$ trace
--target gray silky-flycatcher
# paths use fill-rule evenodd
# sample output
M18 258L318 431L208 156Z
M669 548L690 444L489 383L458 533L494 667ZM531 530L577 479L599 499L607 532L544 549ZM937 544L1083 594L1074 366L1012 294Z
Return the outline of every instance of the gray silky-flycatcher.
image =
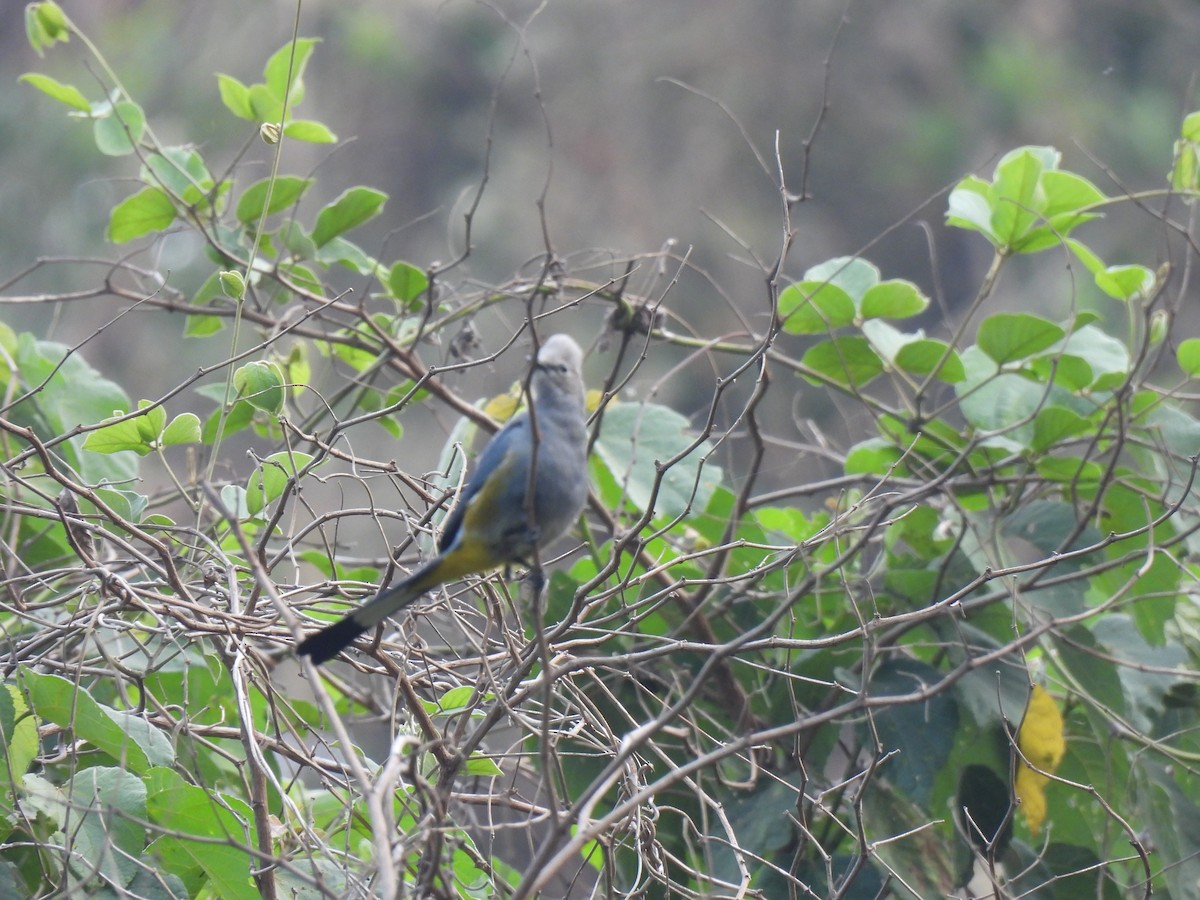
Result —
M445 520L436 556L405 579L381 590L373 599L338 621L303 639L296 650L319 664L334 657L360 635L440 584L516 562L529 562L535 551L563 534L582 512L588 493L586 407L581 370L583 355L577 343L565 334L548 337L538 351L531 376L532 410L522 410L492 437L481 454L456 506Z

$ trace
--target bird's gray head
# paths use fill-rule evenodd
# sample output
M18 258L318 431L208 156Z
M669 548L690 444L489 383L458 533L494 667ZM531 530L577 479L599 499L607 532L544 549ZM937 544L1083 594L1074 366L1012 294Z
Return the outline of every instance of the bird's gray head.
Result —
M540 393L550 391L574 398L581 402L583 397L582 368L583 355L580 347L572 338L564 334L555 334L545 340L538 351L535 367L534 388Z

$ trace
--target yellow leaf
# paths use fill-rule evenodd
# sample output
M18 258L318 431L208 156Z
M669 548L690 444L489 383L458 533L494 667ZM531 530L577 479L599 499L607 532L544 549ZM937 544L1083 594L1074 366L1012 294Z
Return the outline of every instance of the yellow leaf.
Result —
M1018 744L1022 757L1016 775L1015 792L1020 804L1020 808L1031 834L1036 836L1046 816L1047 808L1045 790L1050 775L1057 769L1065 752L1064 721L1053 698L1039 685L1033 685L1029 703L1018 734Z
M1062 716L1052 697L1039 685L1033 685L1029 702L1018 736L1018 745L1024 757L1036 768L1051 773L1056 770L1065 752L1064 724Z
M1018 768L1016 775L1015 791L1019 804L1020 811L1031 834L1036 837L1046 816L1047 806L1044 790L1050 778L1032 770L1022 763Z
M505 393L494 397L487 401L483 410L493 419L500 422L505 422L514 415L520 404L520 394Z

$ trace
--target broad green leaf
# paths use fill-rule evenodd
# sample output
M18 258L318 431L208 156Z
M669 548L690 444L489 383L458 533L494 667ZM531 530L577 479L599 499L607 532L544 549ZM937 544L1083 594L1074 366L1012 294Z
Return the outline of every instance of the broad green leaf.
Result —
M907 797L922 805L929 801L936 776L946 762L959 724L959 710L951 691L936 692L923 702L884 706L876 709L872 717L872 733L886 751L897 751L897 756L888 763L888 779ZM939 682L942 676L936 669L919 661L898 657L882 662L872 674L869 689L871 696L899 696L923 693Z
M1074 173L1055 169L1047 170L1042 176L1042 186L1046 198L1043 214L1053 222L1062 217L1064 213L1075 213L1086 208L1096 206L1105 202L1107 198L1097 187L1085 178Z
M218 438L223 439L229 435L245 429L253 420L255 413L255 407L245 400L238 400L232 406L226 415L222 419L220 407L214 411L205 421L202 431L202 442L209 445L215 444ZM221 429L218 436L218 425Z
M861 314L864 319L879 318L890 318L894 319L907 318L920 314L928 307L929 301L914 283L900 279L893 279L875 284L862 297Z
M1040 453L1052 449L1061 442L1080 434L1094 431L1094 427L1090 421L1072 410L1060 406L1048 405L1039 411L1035 419L1031 450Z
M992 229L992 204L990 198L990 187L987 182L972 175L959 183L949 196L946 216L948 225L980 232L995 244L998 242Z
M1035 151L1049 149L1026 147L1007 153L997 165L991 190L992 206L992 229L1002 247L1015 247L1038 220L1045 206L1046 199L1041 184L1041 177L1046 168L1051 168L1057 164L1057 152L1052 160L1047 160L1044 154Z
M163 431L161 437L162 446L170 446L182 444L197 443L201 441L201 426L199 418L194 413L182 413L174 418Z
M1045 354L1030 361L1028 365L1029 370L1041 380L1070 391L1079 391L1092 385L1095 380L1095 372L1087 361L1078 356L1061 352L1062 350Z
M1045 479L1062 484L1097 484L1103 475L1103 468L1097 463L1076 457L1062 457L1056 456L1039 459L1036 465L1038 474Z
M822 377L836 384L849 388L861 388L884 372L883 362L865 338L852 335L830 339L814 346L805 353L801 363L815 374L804 376L814 384L823 384Z
M391 296L403 303L407 303L416 299L427 290L429 282L425 273L412 264L402 261L398 261L392 265L387 274L386 286Z
M309 143L322 144L336 143L337 135L321 122L310 120L298 120L288 121L283 130L284 135L293 139Z
M143 865L139 860L145 846L145 786L140 778L119 768L97 766L83 770L71 779L66 791L73 809L68 815L72 828L72 849L80 860L71 864L78 876L87 877L99 872L112 883L128 884Z
M978 430L1004 436L1024 447L1030 446L1033 436L1033 418L1037 411L1046 401L1047 388L1014 374L1001 374L972 389L960 399L960 408L967 421Z
M265 84L257 83L248 88L248 98L254 120L263 123L277 123L283 118L284 112L281 99L272 92Z
M362 224L379 214L387 198L385 193L365 187L355 187L347 190L341 196L321 210L317 218L312 234L312 241L319 247L336 237Z
M248 482L246 490L246 504L248 512L252 515L258 515L268 504L281 497L289 482L314 458L309 454L296 451L291 452L281 451L265 458Z
M693 514L705 508L711 495L723 477L722 469L707 457L714 448L705 440L687 456L664 471L659 482L656 465L667 463L693 443L687 419L670 408L654 404L621 403L608 407L603 418L600 436L595 445L596 456L620 487L624 497L638 509L644 511L653 499L656 516L673 518L690 510Z
M106 454L129 450L143 456L149 454L154 449L144 437L136 419L113 422L88 434L83 445L84 449L94 452Z
M379 269L379 264L357 245L339 236L331 239L319 248L316 255L317 261L323 265L328 266L336 264L342 265L362 275L368 276L375 275Z
M0 699L3 709L0 719L0 770L7 773L10 777L22 775L27 772L39 753L38 719L30 713L24 696L17 684L9 682L0 687Z
M471 754L466 763L466 771L467 775L490 778L503 776L503 772L493 759L480 752L476 751Z
M213 788L187 784L176 772L163 768L155 768L146 775L146 807L149 818L169 834L153 843L148 850L163 859L166 868L184 878L191 867L198 867L208 879L213 895L226 900L257 900L260 896L251 878L252 857L240 847L250 846L249 823L253 821L252 809L239 797L232 794L216 794Z
M270 197L270 205L264 210L268 189L271 184L271 178L263 179L247 187L240 197L236 207L236 217L245 224L253 224L265 215L272 215L295 204L312 184L314 179L301 178L293 176L281 176L276 178Z
M132 153L145 132L145 116L139 105L128 101L119 101L112 109L111 114L96 119L93 126L95 144L103 154L111 156L124 156Z
M806 271L802 282L830 283L840 288L855 301L856 306L860 304L868 290L880 282L880 274L878 268L868 261L858 257L839 257L828 260L813 267Z
M792 334L822 334L852 324L856 313L854 301L842 288L830 282L805 280L788 286L780 293L778 301L779 317L785 332Z
M986 318L980 326L977 337L978 346L992 359L1000 365L1029 357L1052 346L1064 338L1065 332L1059 325L1037 316L1026 313L999 313Z
M199 153L193 148L180 146L164 147L161 153L152 153L147 156L142 175L143 180L152 183L156 180L170 193L181 198L185 203L196 204L212 190L214 181Z
M116 243L123 243L148 234L165 230L175 221L176 211L170 197L159 188L147 187L123 201L113 208L105 237Z
M184 337L191 338L207 337L219 332L226 326L223 317L212 315L189 315L186 319L184 333Z
M35 673L29 670L22 670L20 677L27 690L32 708L39 717L71 730L77 738L93 745L134 772L145 773L152 765L147 749L153 750L155 759L166 765L172 762L159 740L149 739L145 730L136 735L127 732L128 718L96 702L85 688L57 675Z
M966 378L965 370L960 357L948 344L935 339L921 338L908 343L898 351L893 361L896 367L911 374L921 376L933 375L941 381L952 384L960 382Z
M1057 359L1061 356L1065 365L1068 357L1079 357L1092 369L1093 379L1090 385L1093 391L1112 390L1125 382L1132 365L1128 347L1121 341L1109 335L1097 326L1088 324L1079 328L1066 337L1062 344L1051 349L1047 356Z
M846 454L844 468L845 474L866 474L883 475L891 472L904 457L904 453L891 442L880 438L871 438L853 446Z
M294 106L303 100L302 76L313 49L320 39L298 38L295 42L294 56L292 43L285 44L269 58L264 68L264 77L267 88L282 102L287 91L289 70L291 74L291 89L288 99L289 106Z
M149 504L149 498L142 494L132 491L113 488L96 488L95 492L99 500L104 503L116 514L126 521L139 524Z
M249 88L237 79L231 76L223 74L217 74L218 86L221 99L226 108L236 116L243 119L251 121L255 120L254 112L250 101Z
M1190 377L1195 377L1200 374L1200 339L1190 338L1182 341L1179 345L1176 352L1176 359L1181 370Z
M48 76L38 73L25 73L19 77L19 81L29 84L53 99L84 113L91 114L91 105L84 95L72 85L62 83Z
M286 396L284 375L277 363L259 360L245 364L235 371L233 378L233 384L238 396L256 408L277 416L283 409Z

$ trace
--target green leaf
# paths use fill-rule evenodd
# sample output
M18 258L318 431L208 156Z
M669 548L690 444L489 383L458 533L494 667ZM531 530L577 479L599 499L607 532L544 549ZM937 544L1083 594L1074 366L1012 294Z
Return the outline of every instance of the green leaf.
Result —
M1076 239L1068 239L1067 244L1092 275L1098 287L1113 298L1127 301L1146 294L1152 290L1156 279L1153 271L1145 267L1136 265L1108 266L1089 248Z
M302 101L304 95L302 83L303 73L313 49L320 40L309 38L297 38L295 42L295 52L293 56L291 43L286 44L271 56L264 67L264 78L268 89L282 102L287 91L289 69L291 69L291 91L288 97L289 107L297 104Z
M189 147L174 146L163 148L161 153L152 153L147 156L141 178L148 183L159 181L164 189L189 204L196 204L210 192L214 184L213 179L198 152Z
M175 221L176 211L170 197L159 188L147 187L123 201L113 208L106 234L107 238L115 243L123 243L151 233L165 230Z
M980 232L995 244L999 243L992 229L992 206L990 198L990 187L987 182L974 176L970 176L962 181L951 193L948 200L947 225Z
M886 475L903 459L904 453L891 442L880 438L872 438L855 445L847 452L843 469L847 475L860 474Z
M1097 463L1076 457L1064 456L1039 458L1036 467L1039 475L1047 480L1063 484L1097 484L1103 475L1103 468Z
M317 261L326 266L337 264L342 265L362 275L368 276L375 275L379 270L379 265L377 261L368 255L357 245L341 237L334 237L319 248L316 255Z
M803 357L802 363L815 374L804 376L814 384L822 384L822 378L847 388L861 388L885 371L883 362L873 349L867 339L859 336L844 336L827 340L810 348Z
M665 464L693 443L687 419L670 408L656 404L621 403L609 407L603 417L600 435L595 445L596 458L620 486L624 497L639 510L645 510L653 500L655 515L673 518L686 512L704 509L723 476L722 469L707 458L714 448L705 440L681 460L662 472L661 482L658 481L657 464Z
M327 144L336 143L338 137L325 125L319 121L297 119L288 122L283 129L284 135L298 141L319 144Z
M1094 427L1088 419L1071 410L1061 406L1048 405L1039 411L1035 419L1031 449L1040 453L1052 449L1061 442L1077 435L1095 431Z
M120 101L114 106L109 114L96 119L93 126L95 144L103 154L111 156L124 156L132 153L145 132L145 118L143 110L137 104L127 101Z
M93 452L109 454L129 450L143 456L152 452L153 448L143 435L136 418L110 424L88 434L82 448Z
M1005 155L997 165L991 190L992 210L992 230L1002 247L1015 247L1037 221L1045 205L1045 194L1041 187L1041 177L1044 170L1057 165L1057 151L1051 151L1053 158L1048 160L1042 151L1050 148L1018 148Z
M880 274L878 268L868 261L857 257L840 257L831 259L812 267L805 272L803 282L828 282L840 288L854 300L856 307L860 304L868 290L880 281Z
M125 520L134 523L140 523L149 503L149 498L137 492L112 488L96 488L95 491L99 499Z
M388 271L385 285L391 296L403 303L407 303L422 295L428 289L429 281L425 273L412 264L402 261L398 261L392 265Z
M274 187L271 191L270 204L264 215L272 215L295 204L313 183L313 179L309 179L292 176L281 176L275 179ZM264 205L271 179L267 178L248 186L239 199L236 208L236 215L239 220L248 225L257 222L264 214Z
M96 702L87 689L59 676L22 670L20 677L27 690L32 708L39 717L71 730L77 738L93 745L134 772L144 773L154 764L171 765L174 757L168 739L141 719L142 727L131 727L131 720L137 717L111 709Z
M286 397L285 382L282 370L276 363L267 361L253 361L244 365L234 372L233 385L239 397L258 409L277 416L282 411Z
M476 750L469 757L466 763L466 771L468 775L488 778L499 777L504 774L502 770L493 759Z
M910 342L898 351L893 362L900 370L919 376L933 375L943 382L952 384L960 382L965 379L965 370L960 357L948 344L934 339L922 338Z
M1181 370L1190 377L1195 377L1200 374L1200 339L1190 338L1180 342L1176 352L1176 359Z
M862 299L861 314L864 319L879 318L890 318L894 319L907 318L920 314L928 307L929 301L914 283L899 279L892 279L875 285L868 289Z
M1002 435L1022 447L1029 447L1033 438L1033 416L1046 401L1047 387L1030 381L1016 374L1001 374L972 389L960 399L960 408L967 421L978 430Z
M208 445L214 444L218 439L217 429L220 424L220 440L248 427L255 415L255 407L245 400L237 400L222 420L221 411L218 407L205 421L202 431L202 442Z
M1109 335L1094 325L1089 324L1079 328L1070 334L1059 347L1052 348L1048 355L1062 360L1064 368L1072 356L1084 361L1092 371L1093 379L1090 385L1093 391L1111 390L1124 383L1131 369L1132 363L1129 354L1129 348L1121 341Z
M829 282L805 281L787 286L780 294L778 302L779 315L784 331L791 334L822 334L853 323L856 311L853 299L841 288Z
M238 117L250 121L255 121L255 116L250 101L249 88L237 79L231 76L223 74L217 74L219 92L222 102L228 110Z
M252 845L247 824L253 820L252 810L239 796L218 793L212 788L187 784L177 773L165 768L155 768L145 776L147 813L152 821L168 834L151 844L147 853L162 861L167 870L186 878L192 869L200 869L208 879L212 895L227 900L258 900L260 895L251 878L251 857L241 848Z
M265 458L250 479L246 489L246 507L250 515L258 515L267 505L280 497L291 479L313 459L311 455L296 451L281 451Z
M365 187L355 187L347 190L341 196L321 210L317 218L312 234L312 241L319 247L336 237L362 224L379 214L387 198L386 193Z
M191 412L178 415L164 429L161 436L161 442L163 446L169 446L193 443L199 443L201 439L201 427L199 418Z
M185 338L197 338L210 336L222 330L225 326L224 318L213 315L189 315L186 319L184 333Z
M1058 325L1040 317L1025 313L998 313L987 318L980 326L977 337L978 347L1000 365L1029 357L1052 346L1065 336L1064 330Z
M84 113L91 114L91 105L81 92L72 85L62 83L49 76L38 73L25 73L19 77L19 81L29 84L53 99Z
M277 123L283 118L284 112L281 99L274 94L265 84L258 83L250 86L248 92L248 98L254 120L263 123Z
M29 709L24 696L16 683L8 682L0 686L0 705L4 711L0 715L0 766L10 777L21 775L28 771L39 752L38 719L29 713Z

